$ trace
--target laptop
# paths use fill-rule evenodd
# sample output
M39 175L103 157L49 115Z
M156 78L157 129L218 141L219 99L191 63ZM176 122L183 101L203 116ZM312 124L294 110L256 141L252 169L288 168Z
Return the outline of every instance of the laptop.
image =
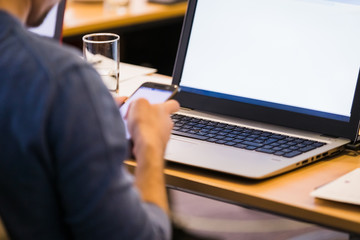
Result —
M29 28L29 30L38 34L44 36L51 38L61 41L62 39L63 22L65 10L66 2L66 0L62 0L52 8L40 26L32 28Z
M189 0L173 74L173 84L180 85L181 91L176 97L183 108L173 116L175 126L164 157L169 161L189 165L252 179L265 179L295 169L341 152L346 144L357 141L359 128L360 100L359 76L360 56L360 1L345 0L341 1L331 0ZM223 136L218 136L216 130Z

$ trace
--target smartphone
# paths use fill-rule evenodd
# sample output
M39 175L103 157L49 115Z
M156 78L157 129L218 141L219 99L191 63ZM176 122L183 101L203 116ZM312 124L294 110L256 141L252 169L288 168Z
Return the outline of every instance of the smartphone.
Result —
M162 103L173 97L179 91L179 87L176 85L169 85L151 82L145 82L133 93L119 109L122 117L124 118L132 101L133 101L140 98L144 98L148 100L150 104L155 104ZM129 135L127 131L127 136L129 139ZM126 121L124 120L124 121L126 125Z
M151 82L145 82L132 94L120 108L121 115L124 117L127 112L129 106L131 102L135 100L140 98L144 98L148 100L150 104L156 104L164 102L171 98L179 91L179 87L175 85L170 85L162 84Z

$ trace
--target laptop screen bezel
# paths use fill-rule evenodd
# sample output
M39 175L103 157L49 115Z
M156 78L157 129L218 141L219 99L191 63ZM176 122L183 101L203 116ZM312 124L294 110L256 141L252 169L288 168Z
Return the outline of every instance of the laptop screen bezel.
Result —
M278 109L245 103L237 102L230 100L212 97L189 92L183 90L177 94L176 98L180 103L182 107L208 112L226 115L244 119L257 121L298 129L309 131L336 137L343 137L352 141L356 141L358 134L360 110L360 100L359 77L358 78L349 122L342 121L299 113ZM189 0L188 7L185 17L173 73L173 84L181 86L182 73L185 61L187 49L192 28L192 24L195 14L197 4L197 0ZM323 90L326 91L326 86Z

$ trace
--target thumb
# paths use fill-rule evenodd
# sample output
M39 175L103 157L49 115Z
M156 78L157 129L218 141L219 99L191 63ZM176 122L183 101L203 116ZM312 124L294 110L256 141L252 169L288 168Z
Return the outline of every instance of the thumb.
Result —
M164 105L165 111L169 113L170 114L171 114L178 111L180 108L180 103L179 105L178 101L171 99L173 100L169 100L164 103Z

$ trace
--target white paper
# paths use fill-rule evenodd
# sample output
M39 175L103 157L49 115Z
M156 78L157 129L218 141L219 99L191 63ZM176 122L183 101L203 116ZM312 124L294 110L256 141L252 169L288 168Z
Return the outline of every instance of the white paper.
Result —
M329 200L347 203L358 205L360 205L360 168L358 168L346 174L327 184L318 188L311 192L311 196L324 199Z

